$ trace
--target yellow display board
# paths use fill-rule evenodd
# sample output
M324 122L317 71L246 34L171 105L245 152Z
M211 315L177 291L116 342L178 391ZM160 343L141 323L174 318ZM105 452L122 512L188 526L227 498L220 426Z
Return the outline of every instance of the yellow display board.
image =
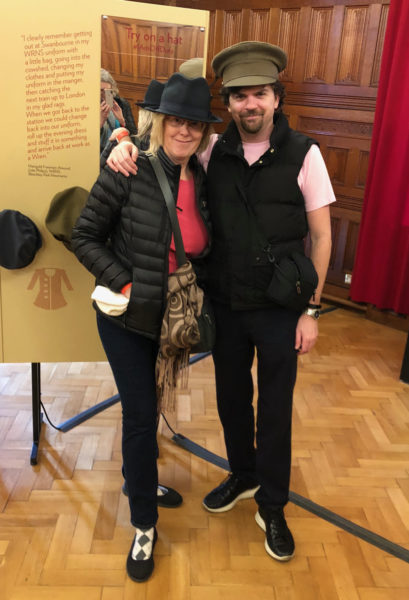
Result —
M1 22L2 89L1 106L3 140L0 152L2 190L0 209L17 209L32 219L41 232L43 244L30 265L22 269L8 270L0 267L0 361L5 362L61 362L106 360L96 331L95 313L91 305L90 295L94 286L93 278L68 250L49 233L45 226L45 219L51 200L56 193L73 186L81 186L89 190L99 173L99 115L101 48L101 19L106 15L132 20L132 35L136 39L139 30L135 23L144 21L196 26L204 29L207 41L208 12L114 0L72 0L67 3L56 3L49 0L14 0L3 12ZM154 40L150 34L149 44L131 38L130 53L144 52L144 62L150 58L149 53L156 53L159 63L177 52L183 38Z

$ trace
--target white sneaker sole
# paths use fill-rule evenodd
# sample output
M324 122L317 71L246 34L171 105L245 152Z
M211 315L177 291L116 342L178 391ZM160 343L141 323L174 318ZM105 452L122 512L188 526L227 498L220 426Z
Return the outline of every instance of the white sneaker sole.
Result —
M266 538L265 541L264 545L267 553L272 557L277 560L282 562L286 562L290 560L294 555L294 552L290 555L283 557L276 554L272 551L267 542ZM256 522L263 531L266 532L266 528L265 523L258 511L255 516L255 518Z
M210 512L215 513L219 513L226 512L230 510L235 506L237 502L241 500L253 498L260 486L247 490L238 495L231 503L220 508L211 508L206 505L204 501L202 503L205 509Z

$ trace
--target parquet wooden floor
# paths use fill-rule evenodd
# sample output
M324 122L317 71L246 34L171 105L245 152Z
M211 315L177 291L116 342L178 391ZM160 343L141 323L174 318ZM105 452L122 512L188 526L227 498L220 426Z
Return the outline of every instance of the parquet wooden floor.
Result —
M119 403L65 434L43 424L38 466L29 466L32 432L30 364L4 364L0 366L0 600L158 600L400 600L409 599L409 564L366 542L290 502L285 512L296 542L296 557L283 565L268 557L263 546L263 533L254 521L255 501L244 500L231 512L212 516L201 507L202 497L226 475L224 471L177 446L163 421L160 427L160 479L183 493L185 502L178 510L160 509L155 573L146 584L135 584L126 577L125 561L133 535L126 498L122 495L120 409ZM321 317L320 338L315 350L301 358L294 404L292 491L313 501L409 550L409 386L398 381L407 334L365 320L362 315L340 308ZM58 424L116 393L108 366L104 363L42 364L42 400L51 420ZM168 419L174 429L220 456L226 456L216 410L212 361L208 358L190 368L189 390L180 395L177 413Z

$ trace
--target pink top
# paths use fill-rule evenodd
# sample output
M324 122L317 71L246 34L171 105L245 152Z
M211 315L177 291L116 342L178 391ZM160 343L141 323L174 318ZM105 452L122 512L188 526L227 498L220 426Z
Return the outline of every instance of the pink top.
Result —
M314 143L307 153L297 179L301 191L304 197L306 213L330 204L336 200L329 177L326 166L318 146ZM250 165L257 161L270 147L269 139L263 142L253 143L243 143L244 156L248 163ZM213 148L218 138L218 134L212 134L210 143L206 151L199 155L199 159L204 169L207 171L208 165Z
M178 194L176 210L180 227L185 250L186 256L197 256L203 251L208 242L208 232L199 212L196 201L194 182L193 178L186 180L180 180ZM172 237L169 255L169 271L170 273L176 270L177 266L173 234Z

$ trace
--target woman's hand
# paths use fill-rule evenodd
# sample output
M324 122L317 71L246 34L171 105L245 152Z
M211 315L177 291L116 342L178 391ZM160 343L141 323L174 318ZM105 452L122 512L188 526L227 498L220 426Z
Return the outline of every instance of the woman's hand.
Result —
M119 122L121 127L125 127L125 120L123 115L122 110L118 103L114 100L113 103L112 111L115 117Z
M110 109L109 105L103 100L100 104L100 128L102 128L106 121L107 120Z

